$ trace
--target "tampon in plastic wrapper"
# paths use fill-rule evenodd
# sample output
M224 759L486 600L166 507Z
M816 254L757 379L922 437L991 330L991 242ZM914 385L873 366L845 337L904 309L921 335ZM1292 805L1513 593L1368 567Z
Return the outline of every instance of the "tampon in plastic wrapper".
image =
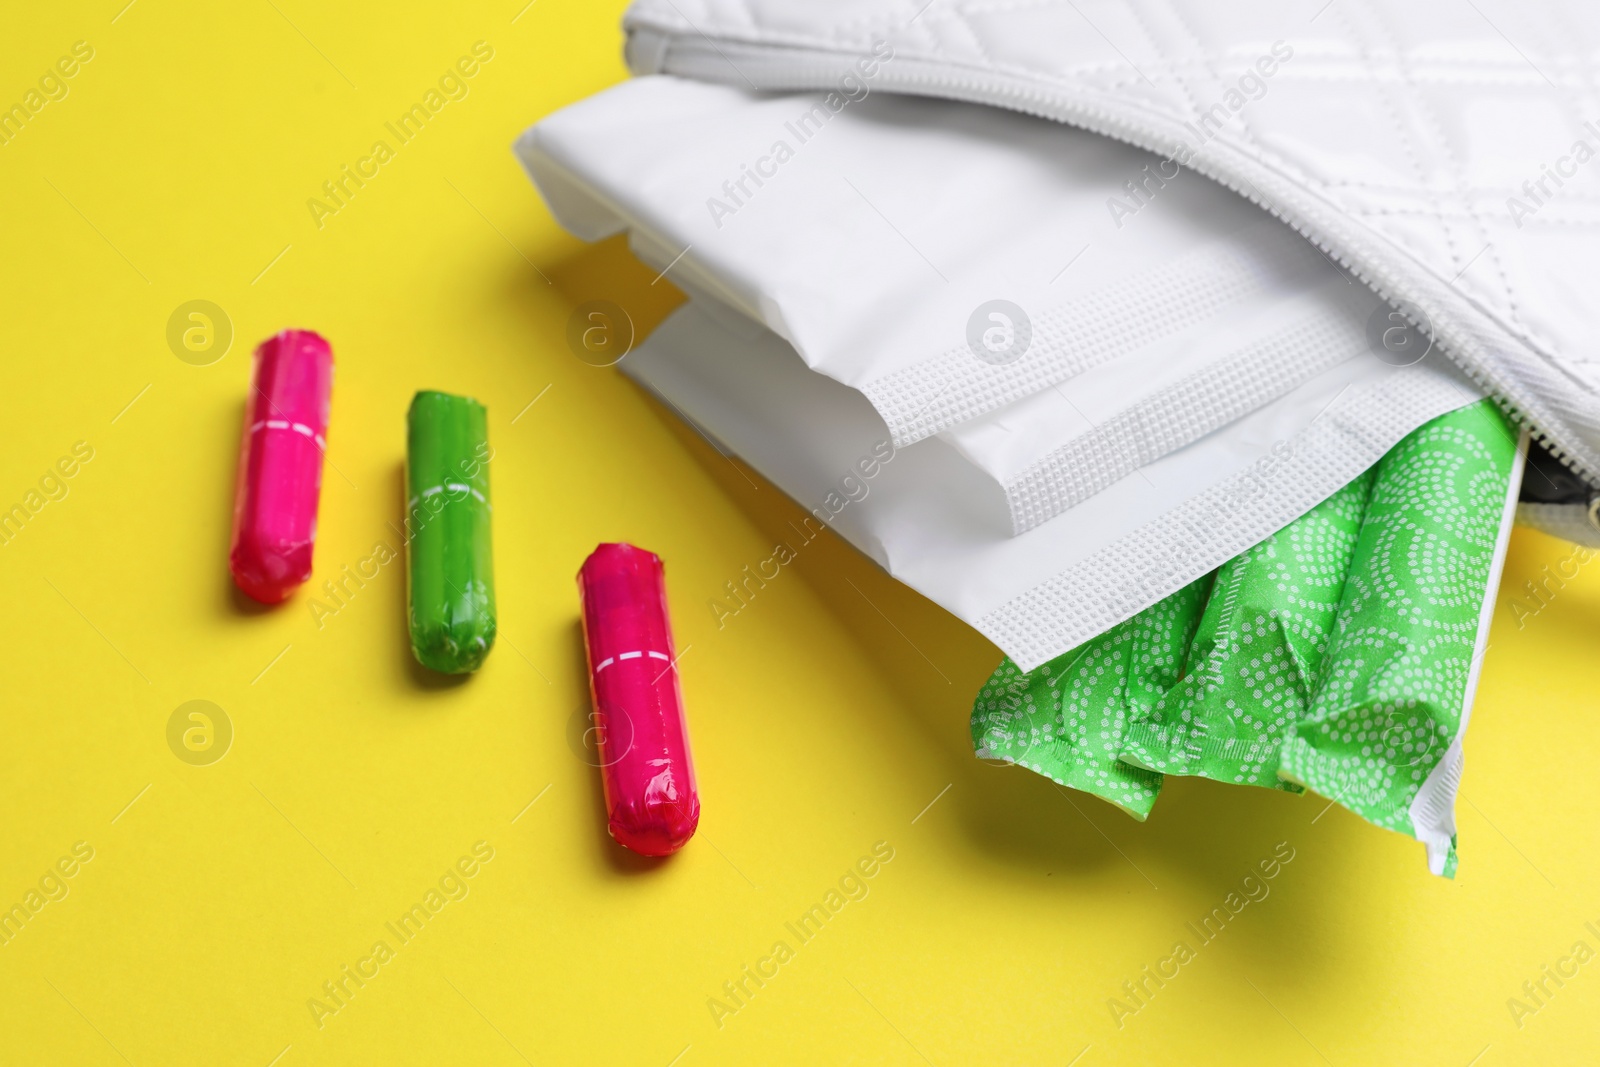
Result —
M286 330L262 342L255 352L238 472L229 566L236 585L249 596L264 603L280 603L311 575L333 372L331 346L312 331Z
M433 391L418 391L408 411L407 512L409 634L414 655L425 667L448 674L475 671L488 655L496 637L496 612L491 544L488 464L492 455L488 445L485 407L474 399Z
M579 569L578 580L609 832L617 842L645 856L663 856L679 850L695 832L700 812L665 597L662 563L656 555L628 544L600 544Z

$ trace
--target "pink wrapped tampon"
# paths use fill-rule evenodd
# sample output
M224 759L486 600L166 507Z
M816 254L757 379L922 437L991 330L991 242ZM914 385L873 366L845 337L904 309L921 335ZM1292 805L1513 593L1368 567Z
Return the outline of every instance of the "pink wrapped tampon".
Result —
M700 812L665 597L662 562L656 555L625 543L600 544L583 564L577 576L596 725L596 739L611 837L629 849L647 856L667 856L682 847L696 830Z
M312 331L286 330L262 342L256 350L239 461L229 566L236 585L249 596L264 603L280 603L311 575L334 362L329 344Z

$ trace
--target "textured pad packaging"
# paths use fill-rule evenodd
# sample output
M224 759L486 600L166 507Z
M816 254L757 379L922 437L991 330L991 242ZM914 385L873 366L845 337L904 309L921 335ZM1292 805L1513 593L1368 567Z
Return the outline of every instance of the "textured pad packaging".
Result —
M1121 755L1122 760L1163 773L1204 776L1223 781L1299 791L1278 777L1279 753L1283 740L1310 705L1354 553L1373 476L1370 470L1302 517L1219 568L1190 651L1182 681L1128 726Z
M1059 783L1103 798L1142 822L1150 812L1160 788L1162 775L1118 760L1123 730L1130 719L1146 713L1177 683L1212 578L1204 577L1079 647L1026 674L1009 657L1002 662L978 695L970 727L978 756L1022 765Z
M1026 671L1066 653L1191 583L1281 529L1377 463L1394 444L1429 419L1480 397L1440 359L1397 368L1376 359L1358 360L1133 472L1036 528L1013 537L995 484L939 438L894 450L878 415L859 393L807 368L786 343L768 331L742 336L692 302L677 310L618 367L662 398L723 450L744 459L893 575L980 630ZM856 476L865 457L893 455L867 484Z
M1484 650L1521 473L1522 454L1499 411L1483 401L1430 422L1404 439L1378 466L1320 685L1311 706L1283 747L1280 774L1337 801L1374 824L1416 837L1425 844L1432 873L1453 876L1456 867L1454 802L1463 767L1462 743Z
M427 668L446 673L466 673L476 670L488 655L497 633L491 538L486 410L477 400L433 391L417 392L408 415L408 580L409 630L414 657Z

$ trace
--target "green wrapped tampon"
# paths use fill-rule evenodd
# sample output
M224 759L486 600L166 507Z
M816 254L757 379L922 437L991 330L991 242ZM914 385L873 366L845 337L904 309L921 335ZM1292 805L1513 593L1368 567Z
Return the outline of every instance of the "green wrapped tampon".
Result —
M492 453L488 446L486 408L474 399L433 391L418 391L408 411L407 516L409 634L414 655L423 666L445 673L465 673L478 669L493 645L497 631L491 543L491 513L488 468Z
M1158 796L1162 775L1117 760L1126 723L1149 710L1178 680L1212 579L1209 574L1090 641L1025 674L1008 657L999 665L976 699L970 725L977 755L1026 767L1059 783L1099 796L1143 822Z

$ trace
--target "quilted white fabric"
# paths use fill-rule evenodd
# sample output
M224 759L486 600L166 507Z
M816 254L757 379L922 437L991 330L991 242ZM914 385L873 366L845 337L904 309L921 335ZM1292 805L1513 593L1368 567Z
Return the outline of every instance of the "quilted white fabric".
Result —
M827 89L873 66L873 88L976 101L1036 113L1136 144L1171 159L1182 182L1195 171L1222 182L1288 222L1348 271L1429 329L1439 347L1593 484L1600 485L1600 396L1590 311L1600 264L1600 9L1571 0L1428 0L1384 6L1369 0L1279 0L705 0L637 0L627 16L630 63L637 72L667 72L762 89ZM1132 174L1134 182L1120 210L1134 217L1163 187Z

